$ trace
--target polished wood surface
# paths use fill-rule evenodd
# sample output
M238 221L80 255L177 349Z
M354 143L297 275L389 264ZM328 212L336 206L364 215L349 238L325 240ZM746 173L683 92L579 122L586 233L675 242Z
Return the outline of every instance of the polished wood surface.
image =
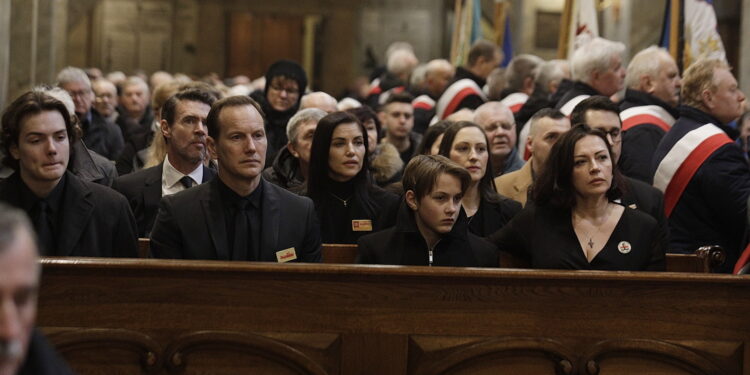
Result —
M709 274L523 270L291 264L133 259L42 259L43 273L37 323L80 374L234 374L257 373L286 374L633 374L750 374L750 277Z

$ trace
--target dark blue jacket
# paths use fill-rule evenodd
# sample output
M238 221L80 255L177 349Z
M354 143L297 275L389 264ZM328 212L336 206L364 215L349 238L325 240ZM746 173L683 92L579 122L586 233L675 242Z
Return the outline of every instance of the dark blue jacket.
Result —
M669 251L678 251L691 252L702 245L721 245L727 252L727 259L721 271L730 272L740 253L747 219L747 203L750 192L750 170L741 150L735 143L729 143L722 146L705 160L686 187L669 218L671 237ZM678 141L689 132L711 122L730 135L730 129L711 115L692 107L682 106L678 108L680 117L660 143L654 155L651 170L655 172L660 162Z

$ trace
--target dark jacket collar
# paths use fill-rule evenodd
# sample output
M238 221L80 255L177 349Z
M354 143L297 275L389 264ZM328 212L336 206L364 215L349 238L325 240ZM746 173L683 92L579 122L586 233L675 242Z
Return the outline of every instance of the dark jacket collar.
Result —
M420 233L415 220L413 211L408 206L405 201L402 201L397 214L396 225L396 232L409 233L422 237ZM461 208L459 215L451 231L445 236L462 240L467 240L468 226L468 220L466 216L465 211Z
M621 108L627 108L635 106L657 105L669 112L675 119L680 115L676 108L656 97L652 95L642 91L631 89L626 89L625 97L623 105Z
M727 134L730 138L735 139L737 138L739 134L736 129L734 129L724 124L712 115L697 108L685 105L682 105L677 108L680 118L686 118L701 124L711 123L717 126Z
M287 148L282 148L278 153L273 163L272 168L276 175L276 177L284 186L291 187L295 187L304 184L304 180L300 168L299 159L293 156Z
M577 95L592 95L590 96L599 95L603 95L589 85L581 81L575 81L571 90L569 90Z
M486 80L474 74L465 68L460 66L456 68L456 72L453 81L455 82L459 80L468 78L472 80L481 88L486 84Z

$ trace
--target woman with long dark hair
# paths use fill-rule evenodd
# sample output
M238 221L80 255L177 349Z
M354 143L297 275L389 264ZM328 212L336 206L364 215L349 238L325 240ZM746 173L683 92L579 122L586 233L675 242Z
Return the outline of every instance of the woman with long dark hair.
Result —
M386 192L372 184L369 177L368 142L367 132L357 118L346 112L336 112L328 115L319 121L313 139L307 185L307 194L314 202L321 226L322 242L327 243L355 243L361 235L383 229L395 221L395 214L398 202L398 196Z
M653 217L645 213L616 203L622 193L620 188L623 178L616 169L605 133L579 124L563 135L552 148L547 161L532 190L533 201L503 229L488 237L500 250L509 252L527 260L533 268L562 269L630 270L665 270L666 235Z
M480 236L487 236L497 231L510 221L514 215L522 209L520 203L497 194L492 176L492 169L488 146L489 142L482 128L473 122L459 121L448 127L443 136L439 150L439 154L452 160L468 170L471 176L471 183L462 199L462 205L469 220L469 230L473 233Z

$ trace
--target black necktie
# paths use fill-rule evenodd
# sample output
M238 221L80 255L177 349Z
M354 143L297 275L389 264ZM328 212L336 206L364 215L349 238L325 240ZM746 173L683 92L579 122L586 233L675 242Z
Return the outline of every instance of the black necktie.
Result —
M193 186L193 180L188 176L184 176L178 181L187 189Z
M248 260L248 247L249 242L248 239L251 232L246 210L249 203L249 201L243 199L238 202L237 209L234 220L235 220L234 239L232 255L232 260Z
M42 247L41 253L46 256L55 255L55 242L51 224L49 218L49 206L45 200L39 200L37 206L38 212L37 212L35 225L39 241Z

